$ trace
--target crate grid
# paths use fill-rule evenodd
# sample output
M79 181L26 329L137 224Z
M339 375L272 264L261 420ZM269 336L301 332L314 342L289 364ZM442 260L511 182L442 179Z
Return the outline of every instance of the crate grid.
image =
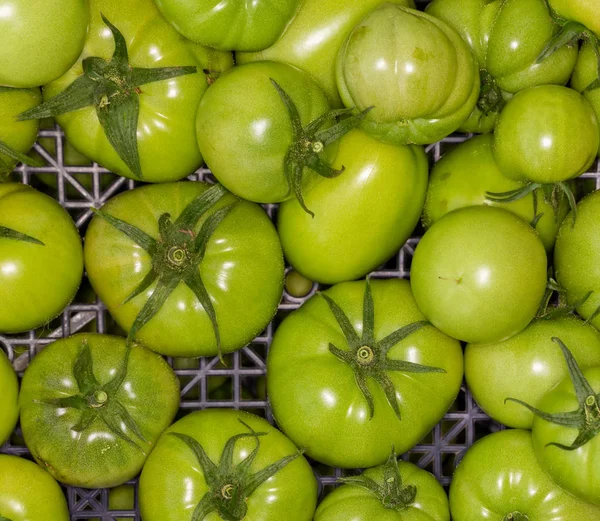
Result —
M175 372L182 381L182 397L181 408L183 412L213 407L227 407L250 410L273 421L268 401L254 392L261 377L266 374L265 358L272 340L275 327L273 322L252 343L231 356L229 367L220 367L218 358L202 358L192 368L176 368ZM88 166L67 166L64 161L64 135L59 127L39 131L39 138L54 141L56 153L52 155L38 142L34 149L47 161L47 166L36 168L20 166L14 171L18 180L39 188L43 186L36 177L41 173L55 176L56 185L55 198L70 212L83 236L87 225L92 216L91 207L100 207L112 196L135 187L137 183L128 179L115 177L95 163ZM464 383L455 404L440 423L416 446L402 457L417 464L433 473L444 486L449 485L453 469L469 446L478 438L502 427L487 416L475 403ZM51 342L91 327L100 334L109 332L111 319L104 305L97 299L92 303L73 302L52 325L53 327L17 335L0 336L0 347L6 351L16 370L21 374L35 354ZM114 521L118 518L140 520L135 480L129 483L135 487L135 506L133 510L117 511L108 509L109 490L89 490L65 487L72 520ZM376 278L409 278L410 262L419 238L413 236L393 258L371 275ZM314 463L315 473L319 481L321 495L333 487L340 476L351 471L330 468ZM435 163L448 148L467 139L466 135L454 135L426 148L431 163ZM306 298L296 298L284 293L275 322L310 298L318 289L316 284ZM209 398L209 385L212 378L225 379L224 386L230 388L227 396L215 399ZM21 442L8 443L0 451L28 457L28 452ZM581 177L594 180L596 189L600 189L600 166L597 161L590 171ZM203 168L188 178L195 181L210 178L209 170ZM271 218L276 219L277 205L265 205ZM88 183L81 183L86 176Z

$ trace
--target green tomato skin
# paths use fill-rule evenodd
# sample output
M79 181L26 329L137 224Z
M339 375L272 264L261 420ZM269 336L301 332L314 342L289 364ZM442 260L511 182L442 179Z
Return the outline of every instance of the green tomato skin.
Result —
M274 226L262 208L250 202L239 201L211 237L199 270L215 309L220 330L222 352L231 352L241 348L262 332L275 314L283 291L284 263L280 244ZM147 291L125 304L126 299L137 287L151 268L151 257L125 235L99 217L95 217L90 224L86 236L84 252L87 272L95 291L118 323L125 331L129 330L157 284L152 284ZM211 321L194 294L185 284L180 283L157 314L138 332L137 339L146 347L168 356L184 357L215 356L218 351ZM184 182L141 187L114 197L103 207L104 211L141 229L153 237L158 239L158 218L168 212L174 222L190 201L209 188L209 184ZM227 195L210 213L237 200L231 195ZM198 232L205 219L199 221L195 231Z
M591 29L600 38L600 18L598 15L598 4L597 0L549 0L549 5L556 14L563 18L579 22Z
M166 430L145 466L140 479L139 491L141 515L144 521L189 521L194 510L208 489L202 470L192 451L186 444L168 433L174 432L187 434L199 442L213 462L218 463L226 443L232 436L249 431L238 420L243 421L258 432L267 432L260 439L260 449L250 469L254 473L283 458L295 453L298 449L289 439L263 419L247 412L228 409L210 409L191 413ZM248 510L245 519L256 521L311 521L314 513L317 499L317 483L310 465L303 457L299 457L284 467L256 489L247 501ZM247 438L238 441L234 446L233 462L236 466L256 447L256 441ZM207 516L206 521L220 521L221 517L214 513Z
M311 78L300 70L278 62L259 62L236 67L221 77L207 92L200 102L196 122L198 145L212 173L230 191L247 200L263 203L276 203L295 197L288 184L285 173L285 158L293 139L290 116L277 91L270 80L274 78L296 104L303 126L329 111L329 104L323 91ZM303 181L304 188L308 188L314 183L316 174L305 167Z
M89 34L80 58L68 72L44 88L44 100L50 99L64 90L83 73L82 60L92 55L109 61L114 50L114 39L101 18L101 13L119 29L127 43L130 66L148 68L182 66L196 66L199 73L143 85L141 89L137 137L142 170L145 182L163 182L179 180L189 175L204 162L196 144L195 127L195 113L200 99L208 87L208 82L202 71L206 69L221 72L233 66L231 54L212 50L185 40L163 19L151 0L90 0L91 20ZM78 151L111 171L128 178L136 179L109 142L99 121L94 107L89 107L56 117L68 140Z
M565 181L579 176L591 166L597 154L600 135L597 118L590 103L576 91L562 86L548 85L535 87L521 91L510 100L501 113L496 126L493 148L495 160L503 174L510 179L521 181L531 181L541 183L553 183Z
M12 521L70 521L70 517L66 499L60 487L50 474L34 463L19 457L0 454L0 515Z
M568 451L555 446L548 446L549 443L557 443L569 446L573 443L578 434L578 430L550 423L536 416L533 423L532 431L535 453L541 465L551 478L566 491L583 500L596 505L600 505L600 467L598 463L600 456L600 437L597 435L579 449ZM568 375L557 385L546 393L538 405L539 410L550 413L563 413L577 410L579 405L571 379ZM584 369L583 374L595 392L600 392L600 366ZM600 519L600 506L597 514Z
M464 207L481 205L496 206L506 209L527 222L532 222L535 216L533 194L511 203L497 203L486 199L486 192L501 193L520 188L523 184L509 179L502 175L494 159L492 148L493 140L492 134L475 137L461 144L446 154L437 162L432 170L422 219L424 226L428 228L449 212ZM569 211L567 198L561 198L558 217L555 219L553 207L544 200L543 194L538 191L537 198L538 207L537 212L543 214L536 227L547 252L552 251L560 224Z
M396 388L402 419L397 418L380 385L372 380L367 381L374 400L374 416L370 420L367 404L355 381L354 371L329 351L330 342L340 349L347 349L347 342L333 315L322 297L315 295L283 321L276 332L267 360L267 385L271 406L278 425L298 446L305 447L308 456L327 465L346 468L362 468L382 464L389 455L390 447L394 446L398 454L408 451L443 417L458 394L463 374L463 357L459 343L431 327L417 331L393 347L387 358L403 360L445 369L447 373L416 373L386 372ZM409 283L403 280L372 280L371 285L375 309L375 339L380 340L396 329L423 319L411 294ZM325 292L343 309L356 331L362 331L364 281L338 284Z
M338 88L344 105L362 110L374 106L361 125L364 130L383 141L399 145L433 143L452 133L469 117L478 99L480 82L477 65L468 47L458 34L444 22L424 13L398 5L385 4L369 14L355 27L338 54L336 73Z
M295 269L309 279L328 284L358 279L371 271L393 256L410 236L418 222L427 189L428 165L423 148L415 146L396 146L383 143L359 130L353 130L340 140L336 158L332 166L337 169L346 168L338 178L322 180L305 195L306 206L315 213L314 219L303 210L296 199L281 204L278 216L278 229L285 256Z
M591 44L586 42L582 45L576 65L571 80L570 86L577 91L581 93L589 101L593 108L598 121L600 121L600 89L596 89L589 91L584 91L592 82L598 78L599 71L598 68L598 60L594 52Z
M320 503L313 521L450 521L448 501L445 491L433 475L408 462L398 461L398 466L402 479L403 486L411 485L417 487L417 494L414 503L404 510L400 511L385 508L379 499L370 492L363 488L351 485L343 485L332 492ZM383 465L365 470L364 475L372 479L380 485L384 485L384 474Z
M288 25L282 35L271 47L256 53L236 53L236 64L242 64L254 61L272 60L289 64L299 68L310 74L325 91L330 102L335 107L341 107L342 103L336 86L335 61L339 50L354 27L371 11L381 5L388 2L414 8L413 0L365 0L350 2L343 0L303 0L297 14Z
M472 206L453 211L442 218L427 231L416 248L411 267L411 286L419 308L435 327L454 338L473 343L495 343L511 337L524 329L535 316L545 291L547 270L546 253L537 233L529 224L504 209L484 206Z
M120 438L99 418L75 437L73 428L81 419L81 412L73 408L59 408L43 402L78 393L78 386L73 374L73 367L84 341L88 342L93 362L94 376L101 385L108 383L116 373L126 352L126 340L120 337L85 333L56 341L35 357L25 372L20 393L21 426L26 444L37 462L44 467L59 481L72 486L91 488L104 488L118 486L135 477L140 471L148 455L154 447L162 431L170 425L179 407L179 383L173 371L160 356L134 344L130 356L127 375L116 396L135 422L147 441L140 440L127 428L127 434L137 443L138 447Z
M41 92L37 89L16 89L0 87L0 141L21 153L27 153L36 141L38 130L38 120L31 120L18 123L15 118L19 114L36 106L41 102ZM11 172L16 164L14 160L0 153L0 179Z
M39 327L57 316L71 302L80 284L83 273L83 256L80 236L68 213L53 199L25 185L14 183L0 184L0 225L26 234L43 242L45 246L8 239L0 239L0 332L18 333Z
M88 0L44 0L43 5L27 0L2 0L0 7L2 14L0 18L0 32L4 41L0 49L0 85L24 88L37 87L55 80L67 71L75 62L81 53L87 34L89 15Z
M574 224L571 212L564 221L558 233L554 256L554 262L557 281L566 290L569 303L573 304L584 297L589 291L593 292L577 310L579 315L588 320L600 305L600 245L597 240L600 232L600 192L596 191L584 198L577 206L577 218ZM596 328L600 329L600 316L596 316L591 322Z
M0 397L1 401L0 414L0 447L8 440L17 423L19 414L18 403L18 398L19 388L17 376L8 358L0 348ZM2 511L0 506L0 515Z
M525 88L548 84L565 85L568 81L577 58L577 48L573 45L565 46L554 53L540 64L536 63L538 57L557 30L544 0L435 0L427 6L426 12L441 19L458 32L467 43L473 52L481 69L487 72L496 82L505 98ZM477 106L471 116L459 129L468 132L488 132L493 130L498 113L493 111L486 115Z
M600 518L600 508L582 501L567 493L551 480L541 467L534 452L531 433L523 430L506 430L489 435L478 441L470 448L456 469L450 487L450 508L453 521L503 521L508 514L518 512L527 516L530 521L592 521Z
M570 346L577 361L582 368L600 365L600 333L592 326L573 316L568 316L549 320L535 320L520 333L505 341L495 344L468 344L465 350L465 375L468 386L479 406L494 419L510 427L531 429L534 416L528 409L514 402L505 402L505 398L515 398L537 407L544 394L568 374L563 355L551 339L557 337Z
M165 18L185 37L200 44L213 48L226 51L260 51L274 44L283 32L297 10L301 0L257 0L250 2L239 0L203 0L199 2L194 0L154 0L157 6Z

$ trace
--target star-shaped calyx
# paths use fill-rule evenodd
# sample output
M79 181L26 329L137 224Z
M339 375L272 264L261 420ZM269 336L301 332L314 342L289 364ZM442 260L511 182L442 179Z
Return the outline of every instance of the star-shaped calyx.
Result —
M403 327L391 333L380 341L374 339L375 313L370 283L368 278L365 283L365 289L363 305L363 322L362 339L358 336L350 321L341 308L324 292L319 295L325 300L339 325L347 341L348 349L341 349L330 343L329 348L331 353L351 367L354 372L356 384L364 396L369 408L369 417L373 418L374 410L373 398L367 382L370 377L380 384L390 405L400 420L401 414L394 385L386 372L390 371L412 373L447 373L444 369L422 365L407 361L387 358L388 353L393 346L413 333L428 325L428 321L419 321Z
M529 521L529 517L528 516L517 511L509 513L510 514L505 515L502 521Z
M283 468L301 455L302 450L290 455L252 474L251 468L260 448L260 437L267 436L267 432L256 432L239 418L240 423L248 429L248 433L241 433L230 438L225 445L218 466L210 459L198 441L185 434L173 432L169 434L178 438L186 444L193 452L202 470L207 485L209 489L198 504L192 516L191 521L203 521L210 513L215 512L225 521L241 521L247 514L247 500L259 486ZM256 446L250 454L237 465L233 464L234 449L237 441L246 438L255 438Z
M338 480L342 484L362 487L372 493L376 498L380 500L384 508L391 510L402 511L406 509L414 503L417 495L417 488L413 485L403 485L402 478L398 467L396 454L393 448L383 469L384 473L382 482L378 482L364 475L343 477Z
M89 345L85 338L82 343L80 350L73 367L73 376L77 382L78 392L70 396L53 399L45 400L42 403L59 408L70 408L79 410L81 415L77 424L71 428L76 432L82 432L89 428L95 420L100 419L115 436L131 444L145 454L144 449L131 437L130 433L143 442L147 442L136 423L128 411L120 402L117 397L119 391L124 382L127 375L131 346L127 347L124 357L111 380L105 384L100 384L95 377L93 367L93 361Z
M138 286L127 298L124 303L128 302L144 292L156 281L156 286L129 330L128 341L133 341L138 331L156 315L169 296L181 282L188 286L195 295L209 317L212 323L219 354L221 357L221 342L216 313L199 271L199 267L204 257L208 243L212 235L231 210L237 201L215 211L205 220L197 234L194 230L200 218L208 212L229 192L218 183L192 200L176 220L172 223L170 214L166 213L160 216L158 223L159 238L155 239L137 227L119 219L102 210L95 210L97 214L140 246L151 256L153 266Z
M355 109L343 109L333 110L321 116L304 127L301 120L297 107L291 98L275 80L271 80L288 112L293 134L292 142L286 154L284 162L284 171L289 188L288 195L292 190L303 210L314 217L314 213L307 208L302 193L302 179L305 168L309 168L322 177L331 178L336 177L344 171L344 167L339 170L334 169L320 158L326 146L338 140L352 129L357 127L373 107L368 108L361 112L353 115ZM329 128L324 128L329 122L339 121Z
M192 66L155 68L130 68L126 41L118 29L102 16L103 21L111 30L115 44L114 54L109 62L99 57L88 57L83 60L83 74L60 93L39 106L22 113L17 119L22 120L37 119L57 116L91 106L95 107L98 118L108 140L123 161L137 178L143 179L137 143L137 127L140 104L139 97L141 92L140 86L184 75L197 73L196 67Z
M568 412L551 414L540 410L520 400L513 398L508 398L504 401L510 401L521 404L537 416L548 422L575 429L580 433L570 446L553 442L546 445L570 451L578 449L600 434L600 393L596 393L587 380L569 349L559 338L553 337L552 340L560 346L566 361L570 377L573 384L579 405L577 410Z
M28 235L9 228L8 227L0 226L0 239L7 239L30 243L38 245L45 246L43 242L35 238Z

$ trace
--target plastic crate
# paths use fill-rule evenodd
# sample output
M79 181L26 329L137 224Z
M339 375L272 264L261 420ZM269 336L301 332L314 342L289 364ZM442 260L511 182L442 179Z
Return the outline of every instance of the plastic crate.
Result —
M175 370L183 380L181 408L184 412L214 407L226 407L249 410L273 420L268 403L263 399L246 399L241 390L254 388L259 378L265 374L265 358L277 323L290 311L296 309L316 291L316 286L308 297L299 299L284 294L275 320L248 346L232 355L232 368L217 368L218 358L204 358L199 360L197 368ZM119 177L106 184L108 171L96 165L84 167L65 166L63 160L64 135L58 127L53 130L41 130L39 137L55 139L57 155L52 156L36 143L35 148L46 160L48 165L41 168L19 167L15 172L25 184L42 185L36 181L37 174L48 173L56 176L57 183L56 198L71 214L83 236L92 216L91 207L100 207L112 196L136 186L134 181ZM455 403L440 423L416 446L402 457L432 472L444 486L449 485L454 468L468 447L484 435L502 428L478 408L464 384ZM20 335L0 336L0 347L5 349L20 375L40 348L60 338L68 336L90 326L99 333L106 333L110 321L108 312L101 302L81 303L75 300L53 324L55 328L28 332ZM108 491L65 487L72 520L96 519L103 521L113 521L119 518L140 520L136 490L134 510L118 511L108 509ZM412 237L401 249L397 255L373 274L374 278L409 278L411 257L420 238ZM319 481L321 496L334 486L338 476L356 471L343 471L314 463L314 468ZM215 377L224 377L231 383L231 399L208 400L208 380ZM465 140L469 136L452 136L426 148L431 164L452 146ZM26 446L9 443L0 448L0 452L24 456L29 455ZM600 190L600 166L597 161L590 171L582 176ZM92 178L92 190L85 189L72 175L79 173L86 174ZM202 179L210 175L209 170L201 169L189 179ZM277 205L267 205L266 209L272 218L276 217Z

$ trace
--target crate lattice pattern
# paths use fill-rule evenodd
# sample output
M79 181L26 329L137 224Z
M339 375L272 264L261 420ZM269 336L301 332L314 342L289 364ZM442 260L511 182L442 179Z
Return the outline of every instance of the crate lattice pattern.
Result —
M272 324L248 346L232 355L229 367L223 368L216 357L200 359L192 368L175 369L182 383L181 412L212 407L227 407L249 410L274 422L266 399L257 397L256 386L265 373L265 358L276 327ZM47 166L36 168L21 166L15 171L18 180L52 194L71 214L82 236L93 214L90 208L99 208L110 198L121 192L136 187L136 182L111 175L95 163L88 166L67 166L64 162L64 134L57 128L40 131L39 137L54 141L56 154L52 155L38 143L34 148L47 161ZM416 446L402 457L432 472L444 486L449 485L454 468L466 450L474 441L491 432L502 428L478 408L467 388L463 385L455 404L440 423ZM9 337L0 335L0 345L8 354L18 372L22 374L32 357L42 348L55 340L84 330L112 334L112 321L104 305L100 301L82 302L77 299L47 328ZM135 506L133 510L109 510L109 491L65 487L72 521L81 520L112 521L123 519L140 521L135 480L129 483L134 487ZM377 278L409 278L411 259L419 239L414 236L405 244L394 258L371 275ZM332 488L339 476L349 472L314 464L322 495ZM426 148L432 165L450 148L465 140L467 136L454 135ZM317 291L316 285L308 296L300 299L284 294L275 322L296 308ZM18 429L16 435L0 452L29 457L27 449L19 440ZM224 380L225 397L210 400L209 391L214 379ZM600 190L600 166L597 161L590 171L582 176ZM49 189L39 181L38 174L50 174L56 180L56 190ZM189 178L196 181L211 177L208 169L201 169ZM276 217L276 205L266 205L267 211L272 218Z

